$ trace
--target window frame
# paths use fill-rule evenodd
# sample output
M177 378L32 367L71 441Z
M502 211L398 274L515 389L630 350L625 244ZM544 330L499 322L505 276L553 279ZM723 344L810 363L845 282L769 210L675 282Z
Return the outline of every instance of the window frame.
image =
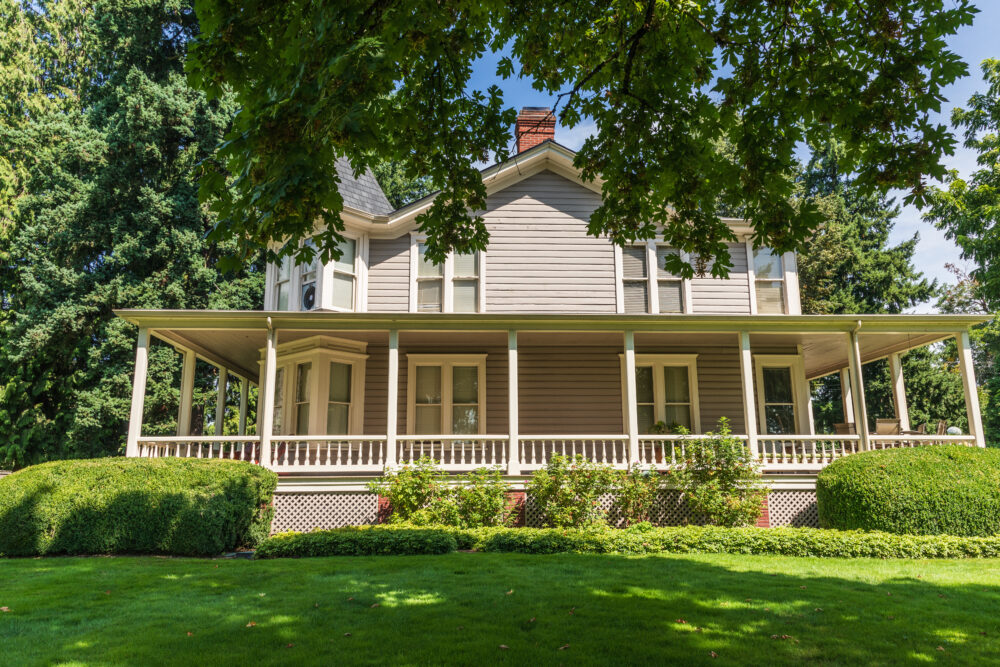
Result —
M354 296L351 309L333 306L333 282L336 262L321 263L317 258L316 280L317 286L316 305L313 310L327 310L339 312L367 312L367 272L369 243L367 235L351 230L345 230L341 235L355 241L354 280ZM280 283L278 279L279 273L277 263L267 262L265 276L265 288L264 307L265 311L285 312L310 312L301 310L301 288L305 265L297 264L290 257L291 266L288 280L289 286L289 301L287 310L279 311L277 295Z
M426 243L426 235L411 233L410 237L409 302L409 312L422 312L418 310L419 257L419 245ZM470 277L456 277L454 270L454 252L450 252L442 266L442 298L441 313L454 313L454 285L456 280L472 282ZM478 272L478 298L477 309L474 313L486 313L486 275L487 253L484 249L476 253Z
M326 310L341 312L363 312L367 311L366 282L366 277L368 242L367 236L354 234L346 231L342 233L345 239L349 239L355 242L354 264L353 268L354 290L351 309L340 307L334 305L334 297L335 277L337 273L346 274L336 268L336 262L333 260L323 265L322 273L323 277L323 288L320 292L322 308Z
M407 355L407 388L406 431L408 435L451 435L453 429L451 416L453 407L453 367L477 367L477 379L479 420L477 434L482 435L486 434L486 368L487 354L433 354L411 353ZM441 368L441 433L415 434L416 394L416 370L417 366L435 366Z
M781 314L801 315L801 303L798 278L796 252L787 252L780 255L782 263L782 277L778 279L759 279L767 282L781 280L784 310ZM746 236L744 240L746 251L748 268L749 296L750 314L759 314L757 295L757 284L758 280L755 264L755 249L751 236Z
M763 376L763 368L788 368L791 378L794 403L794 418L796 434L811 435L814 431L810 417L811 411L809 384L805 377L803 356L796 354L754 354L753 359L755 387L755 397L757 405L757 432L762 436L780 435L766 433L766 409Z
M660 248L669 248L677 251L683 261L690 261L688 253L680 251L667 243L656 239L649 239L644 241L629 244L630 246L641 247L645 246L646 256L647 305L645 313L633 313L637 314L670 315L689 314L693 312L691 289L691 280L680 277L660 278L656 251ZM680 282L682 308L680 312L661 313L659 305L659 285L661 281ZM626 281L638 282L639 279L630 279L624 276L623 248L615 243L616 300L618 313L625 314L624 285Z
M664 374L664 367L686 367L688 372L689 402L691 413L691 432L695 434L702 433L697 365L698 353L648 354L635 354L635 367L653 367L654 419L666 423L666 396ZM620 354L621 377L622 385L623 426L626 433L629 407L627 403L627 393L625 389L626 373L625 354Z

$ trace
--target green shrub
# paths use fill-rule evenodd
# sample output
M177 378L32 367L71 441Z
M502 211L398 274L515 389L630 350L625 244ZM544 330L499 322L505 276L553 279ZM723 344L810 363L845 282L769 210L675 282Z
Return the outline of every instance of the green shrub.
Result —
M388 499L391 510L390 522L407 522L419 511L425 509L432 499L438 496L443 488L446 477L435 461L425 456L413 463L385 473L383 477L369 482L367 486L371 492Z
M1000 536L977 537L898 535L889 533L798 528L731 528L715 526L652 527L646 522L627 529L540 529L491 527L475 529L412 527L402 525L376 526L276 535L263 543L256 554L261 558L337 555L419 554L448 553L456 548L498 553L554 554L559 553L636 554L667 553L719 553L854 558L1000 558Z
M106 458L102 459L56 461L26 468L0 480L0 556L20 556L70 554L152 553L186 555L213 555L240 547L252 547L268 533L273 512L271 503L278 476L254 464L227 460Z
M329 530L318 530L307 533L286 532L275 535L264 541L256 550L256 557L261 559L326 556L362 556L385 555L443 554L455 551L458 547L455 539L447 529L415 528L400 526L362 526Z
M908 449L899 449L864 452L835 461L819 474L816 488L820 523L826 528L877 530L903 534L984 536L1000 534L1000 450L951 445L932 445Z
M733 527L754 525L761 512L762 503L768 491L762 482L758 464L742 440L732 436L727 418L721 418L717 433L707 433L705 438L685 442L685 458L673 475L674 481L683 492L688 504L695 514L709 524Z
M626 526L631 526L649 521L652 507L661 486L661 476L655 470L635 467L628 471L621 471L616 486L617 497L615 503L616 508L621 515Z
M579 455L573 460L561 455L554 455L546 466L533 474L528 486L528 491L541 510L547 523L556 527L584 527L604 523L606 519L606 511L600 507L600 496L613 491L618 480L618 473L609 466L591 462Z

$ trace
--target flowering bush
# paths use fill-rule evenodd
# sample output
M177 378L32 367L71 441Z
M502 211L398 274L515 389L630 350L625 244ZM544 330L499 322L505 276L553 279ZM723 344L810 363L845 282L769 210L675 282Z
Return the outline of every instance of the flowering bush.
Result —
M616 507L623 518L626 526L631 526L649 521L652 507L660 488L661 477L655 470L633 466L632 470L620 472L616 487L617 494Z
M717 433L707 433L706 437L686 443L686 455L678 470L674 474L673 478L682 490L691 509L708 524L733 527L753 525L760 514L762 502L766 496L768 489L762 484L759 467L742 440L732 436L727 419L721 418Z
M528 486L529 494L539 506L548 524L555 527L585 527L603 524L606 519L606 511L600 507L600 497L615 490L620 477L615 470L607 466L587 461L583 456L578 455L573 459L560 455L554 455L546 467L535 472Z
M390 522L408 522L444 491L446 477L438 466L436 461L427 457L422 457L411 465L405 465L393 471L387 472L382 478L368 482L367 486L370 491L388 499L392 511Z

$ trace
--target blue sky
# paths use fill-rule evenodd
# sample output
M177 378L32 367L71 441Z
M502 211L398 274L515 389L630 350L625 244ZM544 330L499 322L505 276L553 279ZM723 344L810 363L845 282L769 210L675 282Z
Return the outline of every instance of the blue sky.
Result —
M945 92L946 100L938 117L939 122L949 123L952 108L964 106L973 92L986 90L979 67L980 62L988 57L1000 58L1000 0L981 0L977 4L980 10L972 26L964 28L949 40L949 46L969 65L970 75L949 86ZM929 277L948 283L954 282L944 265L950 263L967 266L961 259L958 248L939 231L921 220L919 210L906 206L897 221L892 240L898 242L919 233L920 239L915 256L915 265ZM482 90L495 83L503 89L506 102L515 107L552 105L553 98L532 89L528 81L513 79L504 81L495 77L496 57L489 56L476 64L471 87ZM968 176L976 167L975 154L959 145L954 156L945 156L944 163L948 168L956 169L964 176ZM578 148L592 131L592 126L583 123L572 129L556 127L556 140L572 148ZM917 312L932 312L932 303L913 309Z

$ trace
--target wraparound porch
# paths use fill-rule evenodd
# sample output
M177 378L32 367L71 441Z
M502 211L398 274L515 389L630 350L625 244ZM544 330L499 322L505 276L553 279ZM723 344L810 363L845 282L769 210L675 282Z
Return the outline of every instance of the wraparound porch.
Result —
M254 460L281 473L369 475L427 455L454 473L496 464L515 477L543 467L554 454L577 455L621 468L639 464L666 471L684 457L685 445L724 415L766 472L814 472L840 457L869 449L953 442L983 446L982 429L966 330L980 319L963 316L739 316L530 316L304 313L125 311L119 313L140 327L127 456L188 456ZM869 428L860 365L887 356L895 372L902 352L951 337L958 340L969 427L967 435L876 434ZM185 356L177 436L141 435L146 353L151 335L168 342ZM190 377L198 360L217 366L222 387L232 375L241 380L240 434L191 436ZM855 433L814 434L806 380L835 372L846 380L844 414L854 416ZM427 365L448 369L449 358L469 371L445 381L446 371L436 373L443 386L427 401L416 400L415 369ZM681 414L696 435L648 434L651 419ZM305 418L290 394L297 390L297 364L305 359L318 371L308 377L309 408ZM902 373L894 376L896 412L902 431L910 431ZM257 424L245 423L249 385L260 386ZM783 396L772 395L762 371L775 368ZM666 396L683 382L686 376L688 395ZM426 414L440 420L441 428L428 431ZM477 397L456 400L458 385ZM352 364L350 373L328 364ZM224 392L217 410L225 410Z

